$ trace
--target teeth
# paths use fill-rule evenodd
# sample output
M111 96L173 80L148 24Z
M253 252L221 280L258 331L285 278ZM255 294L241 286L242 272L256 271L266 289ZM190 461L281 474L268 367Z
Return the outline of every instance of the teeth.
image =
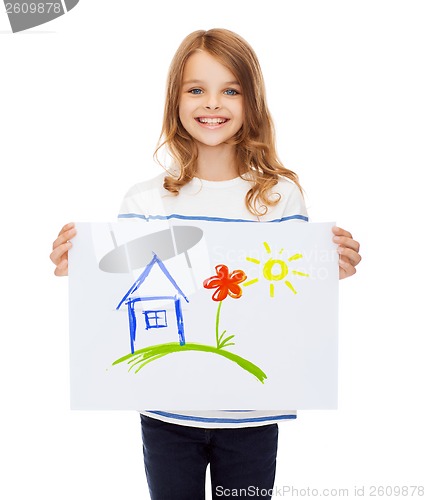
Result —
M209 124L220 124L225 122L226 120L227 119L219 118L206 118L202 117L197 119L202 123Z

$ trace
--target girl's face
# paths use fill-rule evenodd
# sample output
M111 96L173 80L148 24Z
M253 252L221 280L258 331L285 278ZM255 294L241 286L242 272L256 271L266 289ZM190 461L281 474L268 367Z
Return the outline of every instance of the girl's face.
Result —
M179 117L184 128L200 146L216 147L225 143L237 133L243 125L244 113L241 89L234 74L211 55L203 51L198 51L190 56L185 65L183 76L182 89L179 104Z

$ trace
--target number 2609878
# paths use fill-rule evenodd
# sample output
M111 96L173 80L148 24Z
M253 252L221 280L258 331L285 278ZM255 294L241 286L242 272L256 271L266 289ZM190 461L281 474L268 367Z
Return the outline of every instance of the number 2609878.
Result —
M7 14L36 14L34 13L42 14L46 13L48 14L52 12L58 14L62 12L62 7L61 3L57 2L47 2L15 3L11 2L5 4Z

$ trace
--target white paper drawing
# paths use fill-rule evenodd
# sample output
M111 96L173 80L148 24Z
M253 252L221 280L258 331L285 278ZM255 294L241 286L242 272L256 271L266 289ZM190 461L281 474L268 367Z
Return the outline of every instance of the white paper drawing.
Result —
M331 234L332 223L317 224L292 222L258 223L197 221L149 222L133 220L115 223L77 224L78 233L70 258L70 303L71 395L73 408L102 409L243 409L335 408L337 404L337 321L338 261Z

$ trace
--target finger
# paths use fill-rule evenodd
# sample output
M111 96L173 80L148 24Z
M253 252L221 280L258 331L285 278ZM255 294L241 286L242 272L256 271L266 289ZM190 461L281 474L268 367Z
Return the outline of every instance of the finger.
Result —
M67 259L63 259L58 265L55 269L54 274L57 276L64 276L68 275L68 261Z
M342 278L346 278L355 274L356 270L355 266L352 265L350 261L346 260L346 258L342 256L339 260L339 277Z
M335 235L338 236L346 236L344 237L352 238L352 234L344 229L337 226L333 226L332 230Z
M60 245L57 247L51 252L50 257L51 261L57 266L59 265L64 256L69 250L72 246L72 242L67 242Z
M71 223L68 223L63 226L58 234L58 236L59 236L66 231L67 231L75 227L75 223L73 222L69 222Z
M357 252L359 252L360 246L359 242L353 239L353 237L351 233L337 226L333 226L332 230L334 234L333 241L341 245L346 246L351 248Z
M347 247L339 246L337 249L338 253L343 257L344 257L349 260L350 263L354 266L358 265L362 259L361 255L355 250L352 249Z
M70 229L65 229L65 225L62 231L61 229L61 231L56 239L53 243L52 248L54 249L59 246L67 242L74 237L75 237L76 233L76 229L74 227L68 228Z
M333 236L333 241L343 247L347 247L350 248L356 252L359 252L360 248L360 243L352 238L351 238L344 236Z

